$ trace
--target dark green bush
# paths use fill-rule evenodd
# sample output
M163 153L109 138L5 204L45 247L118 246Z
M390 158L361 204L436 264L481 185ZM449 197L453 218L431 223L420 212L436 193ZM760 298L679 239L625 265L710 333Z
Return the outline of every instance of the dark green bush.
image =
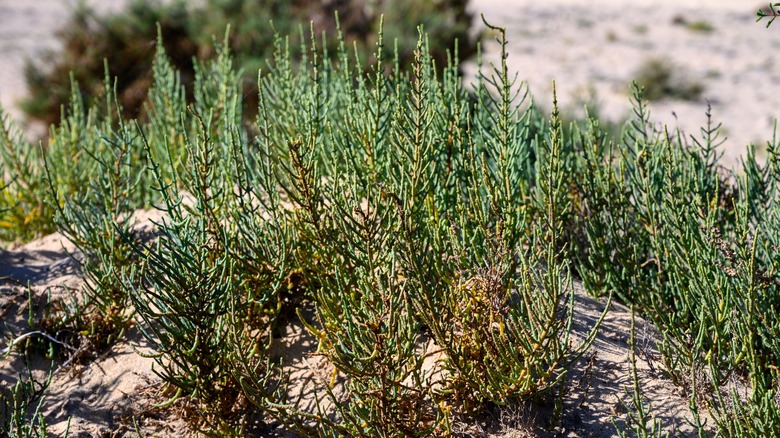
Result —
M634 77L637 82L644 90L644 97L651 101L666 99L676 99L692 101L698 100L704 90L704 85L698 80L691 79L681 67L664 58L649 58L634 72Z

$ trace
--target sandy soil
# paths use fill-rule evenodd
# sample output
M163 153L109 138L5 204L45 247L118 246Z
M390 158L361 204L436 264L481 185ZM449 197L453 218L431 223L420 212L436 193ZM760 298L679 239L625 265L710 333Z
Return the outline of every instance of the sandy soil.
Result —
M679 125L689 133L697 133L697 127L703 122L707 99L729 138L724 148L731 160L740 155L749 141L762 142L771 137L771 126L780 106L780 94L771 92L780 75L780 66L771 55L780 45L780 28L765 29L754 22L753 14L761 2L734 0L674 0L634 1L630 7L618 0L472 0L473 9L484 11L489 21L508 27L510 67L528 81L537 101L544 106L551 100L551 82L556 78L560 103L568 110L577 111L586 100L599 102L602 116L619 121L629 112L627 87L634 71L649 57L662 57L673 61L681 70L706 86L701 102L661 101L651 107L657 120ZM125 340L85 367L55 372L44 409L55 432L64 430L67 418L71 416L71 436L133 436L133 417L142 419L138 425L146 435L182 436L182 423L150 408L159 379L151 370L152 361L135 353L134 349L148 349L138 332L132 329ZM629 311L614 304L592 349L572 376L572 391L567 398L562 436L615 437L611 419L620 424L627 418L619 399L627 398ZM76 265L68 258L68 244L57 234L0 252L0 278L12 278L0 282L0 351L8 346L10 340L31 330L26 321L30 305L40 307L50 292L54 298L71 296L79 284ZM66 19L69 0L0 1L0 103L18 120L22 115L14 105L25 92L22 74L25 61L58 46L53 32ZM667 430L686 429L688 412L685 395L661 374L652 345L654 330L641 321L643 352L638 362L642 391ZM478 436L521 436L545 433L527 424L535 417L542 423L550 412L530 410L524 413L496 413L469 427ZM290 324L279 344L297 378L302 380L319 371L316 363L307 355L315 346L298 323ZM604 302L590 298L577 288L577 333L583 336L603 308ZM20 354L14 352L0 360L0 387L4 392L24 369ZM691 32L679 17L692 21L705 20L714 27L712 33ZM51 363L42 359L30 364L40 378L48 371ZM92 1L88 2L102 9L117 9L123 1ZM488 42L484 58L496 60L497 45ZM32 303L26 288L18 285L31 284Z

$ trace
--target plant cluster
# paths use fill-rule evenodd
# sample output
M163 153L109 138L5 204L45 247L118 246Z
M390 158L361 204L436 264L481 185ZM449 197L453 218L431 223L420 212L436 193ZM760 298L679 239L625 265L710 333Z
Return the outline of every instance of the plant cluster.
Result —
M697 137L654 128L640 87L633 88L634 116L617 139L609 137L596 120L564 127L554 98L551 116L541 115L507 69L504 30L494 28L502 38L501 65L482 66L473 91L463 89L455 54L442 72L429 53L427 36L421 31L410 69L402 68L399 51L387 56L382 31L368 68L338 39L334 59L314 31L297 52L278 34L274 39L274 57L258 77L258 108L254 124L244 124L241 80L225 42L216 45L216 59L198 64L191 98L159 39L145 120L131 122L124 117L111 82L105 81L103 105L84 106L77 90L61 126L52 130L49 146L22 162L15 154L30 147L8 133L2 146L9 203L2 206L4 224L20 217L51 221L79 247L86 280L84 301L76 301L64 322L109 344L134 320L155 348L155 367L170 405L178 405L196 428L212 436L245 436L255 418L276 421L304 436L441 436L451 434L453 422L468 420L489 406L552 398L556 406L549 427L559 418L567 375L593 340L600 319L579 345L570 337L575 313L572 278L579 277L591 295L615 295L657 324L662 368L689 398L695 426L702 436L714 430L725 436L778 436L780 363L780 141L769 142L765 165L750 152L735 172L720 166L718 126L710 120ZM289 392L293 383L271 355L274 330L296 312L318 343L317 353L335 370L331 380L315 378L304 383L318 396L308 405ZM630 426L643 437L662 434L641 394L633 354ZM133 225L133 210L150 205L164 213L152 236L141 235ZM305 300L313 307L313 317L301 311ZM715 424L706 424L700 412L707 410ZM27 198L45 200L41 208Z
M612 291L650 317L661 330L660 350L665 371L689 395L695 410L707 405L713 412L719 432L738 436L773 435L778 406L768 402L776 392L775 368L778 361L774 338L778 326L776 300L780 287L776 274L778 266L778 210L777 185L780 169L776 142L769 143L767 164L759 165L752 149L742 163L741 173L727 173L719 164L717 126L710 121L698 137L685 138L678 132L652 130L647 110L636 90L635 117L618 146L604 146L597 136L583 142L583 170L574 172L575 180L585 184L572 191L581 195L575 229L581 231L577 270L587 288L597 294ZM748 403L736 396L729 384L744 378L751 389Z
M48 374L44 380L40 381L35 377L28 364L26 364L27 375L21 375L17 381L7 393L3 393L0 402L0 419L4 436L24 438L44 438L49 436L47 432L47 422L42 410L45 393L51 382L52 372ZM65 438L69 435L67 426L65 434Z
M70 101L71 81L74 77L81 87L82 100L89 102L103 92L104 61L108 60L109 76L117 79L116 92L125 116L132 118L142 117L147 90L153 82L152 65L155 54L156 24L163 36L166 52L191 97L196 61L214 57L211 35L222 33L227 25L231 25L230 45L236 54L237 65L247 73L241 80L249 117L257 109L255 73L272 54L273 34L290 35L293 47L306 43L298 23L312 23L316 32L333 34L338 26L346 42L366 59L373 49L380 16L384 14L388 24L384 29L385 35L399 40L401 62L405 67L411 63L417 25L422 24L433 37L430 43L433 58L442 66L447 64L447 51L458 45L462 58L476 51L475 40L469 34L471 16L466 9L467 0L395 0L339 0L333 1L281 0L209 0L195 4L187 1L133 0L122 13L102 17L83 4L75 8L68 22L59 32L64 48L48 57L47 63L28 63L26 76L30 97L21 105L27 114L48 124L60 122L61 107ZM332 45L330 53L337 53Z
M217 45L217 59L197 65L192 104L160 41L147 105L148 121L132 122L124 119L113 83L105 80L103 104L84 107L77 87L62 125L53 129L48 147L30 165L45 193L50 220L77 246L85 278L84 299L64 308L62 322L104 346L120 336L133 318L156 349L156 370L171 397L165 404L181 403L197 428L214 435L242 435L253 412L271 417L306 435L446 435L454 418L476 414L485 406L560 393L569 369L591 342L596 328L581 346L569 339L574 307L563 220L571 211L562 180L563 128L556 112L548 125L532 107L521 112L522 95L508 74L506 63L481 79L474 95L463 90L455 57L441 75L421 32L411 70L402 69L399 51L387 57L381 31L370 75L341 38L335 62L313 32L307 45L295 57L287 40L277 36L269 72L260 74L258 120L248 128L243 124L241 79L224 44ZM308 411L287 398L284 369L269 356L274 326L303 299L314 302L315 319L303 321L319 341L319 350L343 379L342 391L316 381L326 391L317 405L329 404L334 410ZM147 204L165 212L153 236L138 235L132 213ZM424 366L427 345L435 345L441 357L432 367ZM12 179L8 188L25 192L20 180ZM22 145L8 141L9 157Z

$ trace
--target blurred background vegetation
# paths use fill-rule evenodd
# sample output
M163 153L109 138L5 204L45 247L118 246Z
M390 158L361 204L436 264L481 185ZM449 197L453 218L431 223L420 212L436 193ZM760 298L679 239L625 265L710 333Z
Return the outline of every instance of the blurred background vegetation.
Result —
M62 51L51 53L44 61L30 62L25 71L30 96L21 106L29 117L51 125L59 122L62 108L70 99L72 78L78 83L82 97L87 101L101 94L106 76L116 79L117 94L127 117L143 117L143 103L152 79L151 69L159 23L166 51L174 67L181 71L183 83L189 88L194 78L193 60L214 57L214 38L221 42L227 26L231 26L228 40L238 66L244 71L243 83L246 113L249 118L256 112L257 73L272 53L274 34L291 35L290 50L300 49L302 34L308 43L311 25L318 36L324 32L334 37L338 30L336 14L346 42L355 46L365 65L369 65L368 56L375 51L377 32L383 15L387 58L392 59L395 38L401 48L399 60L403 66L409 64L418 37L417 26L421 24L430 36L430 50L438 66L447 66L448 52L454 53L456 40L458 57L462 60L476 53L476 38L469 33L473 16L466 9L468 0L207 0L201 2L145 0L133 0L122 14L100 16L83 4L77 6L66 24L58 33L63 43ZM328 53L336 54L335 48Z

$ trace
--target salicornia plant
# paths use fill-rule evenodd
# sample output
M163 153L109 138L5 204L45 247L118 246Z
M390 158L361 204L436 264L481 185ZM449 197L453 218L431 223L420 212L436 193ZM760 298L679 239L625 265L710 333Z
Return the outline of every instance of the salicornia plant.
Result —
M539 127L540 118L532 108L524 112L505 64L482 82L474 98L461 87L455 60L439 80L421 34L411 72L399 71L397 62L390 65L380 38L371 75L361 76L342 46L338 66L317 55L315 39L297 72L283 41L277 40L278 52L269 74L260 79L259 133L275 162L275 176L288 201L299 232L298 262L311 278L317 319L308 326L320 342L320 350L345 378L342 396L330 390L326 395L336 408L335 418L323 419L321 412L298 412L286 407L285 414L304 434L341 433L364 436L445 433L453 415L471 415L487 403L503 404L544 393L564 380L565 374L589 343L574 347L568 337L573 312L561 218L569 211L560 156L564 137L556 113L549 129ZM435 347L440 358L432 367L423 367L426 343ZM547 137L536 140L531 134L540 131Z
M750 150L737 172L722 168L718 125L711 121L694 137L653 126L642 89L632 88L634 115L617 138L609 136L596 120L565 126L554 95L551 115L541 114L507 67L505 31L495 27L502 49L500 65L483 66L472 88L462 85L456 50L445 67L433 60L426 35L421 29L410 68L403 68L401 50L389 50L381 31L373 55L366 60L341 37L320 39L313 29L296 45L278 33L273 39L274 55L257 77L257 119L245 120L242 79L225 44L216 44L217 59L197 65L191 94L159 43L144 120L126 120L107 80L104 104L84 104L76 88L62 123L51 132L49 145L24 155L25 146L6 122L2 139L2 224L7 235L16 236L29 221L37 233L54 225L75 244L86 285L62 323L106 347L135 321L151 346L165 407L175 405L198 430L213 436L243 436L256 424L280 424L305 436L448 436L454 422L469 421L490 406L555 399L557 408L548 425L552 428L561 417L568 375L593 340L601 319L585 333L573 334L575 277L595 296L616 296L657 325L661 370L679 386L690 404L695 431L730 436L777 436L780 335L780 162L778 141L770 142L765 164ZM293 381L273 352L280 348L274 335L297 314L316 342L316 354L330 374ZM633 353L630 373L634 383L629 425L640 435L664 434L645 407ZM136 208L154 208L153 225L138 225Z
M75 305L61 306L65 314L59 324L86 335L98 350L110 345L121 336L132 321L133 309L121 279L129 275L138 260L132 253L128 238L138 239L133 229L136 224L132 216L133 211L142 205L149 192L140 185L144 183L140 139L134 127L120 117L115 95L106 79L105 106L92 108L85 119L80 113L83 109L76 99L73 103L72 112L50 142L51 153L44 157L44 163L54 221L60 231L77 248L77 254L72 254L81 266L83 300ZM89 180L84 181L74 178L79 186L67 187L59 180L65 166L84 167L83 175L92 175ZM68 164L53 159L63 143L72 144L74 156L67 158Z
M5 111L0 111L0 177L0 236L0 240L11 241L18 239L28 239L52 230L53 226L50 212L47 210L42 168L39 164L40 158L40 150L30 142L25 141L20 130L11 122Z
M4 392L0 396L0 425L3 436L11 438L43 438L49 436L47 421L43 411L46 390L51 383L53 370L49 372L44 380L40 382L34 375L25 357L25 367L26 375L22 374L10 389L4 388ZM69 436L69 421L64 436Z

